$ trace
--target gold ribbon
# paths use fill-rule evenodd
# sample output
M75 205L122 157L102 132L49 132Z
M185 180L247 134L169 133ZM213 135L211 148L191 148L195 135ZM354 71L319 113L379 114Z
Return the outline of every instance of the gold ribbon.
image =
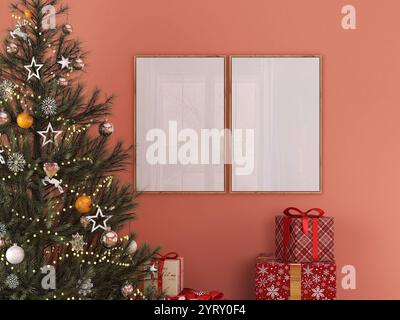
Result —
M301 288L301 264L290 264L290 300L301 300L302 295Z

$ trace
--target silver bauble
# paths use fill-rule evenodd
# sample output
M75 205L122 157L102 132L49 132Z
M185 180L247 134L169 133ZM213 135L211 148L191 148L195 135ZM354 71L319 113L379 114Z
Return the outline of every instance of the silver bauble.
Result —
M111 135L114 131L114 127L112 123L107 121L106 122L102 122L99 126L99 132L102 136L107 137Z
M19 49L17 45L13 42L12 42L8 44L6 48L7 53L11 54L15 54L17 53Z
M74 69L78 70L82 70L85 66L85 65L84 61L80 58L78 58L74 61L73 65Z
M69 24L65 24L67 25L64 25L62 29L64 34L67 35L72 33L73 31L73 29L71 25Z
M9 122L10 124L11 119L9 113L3 110L0 110L0 126L3 126L8 124Z

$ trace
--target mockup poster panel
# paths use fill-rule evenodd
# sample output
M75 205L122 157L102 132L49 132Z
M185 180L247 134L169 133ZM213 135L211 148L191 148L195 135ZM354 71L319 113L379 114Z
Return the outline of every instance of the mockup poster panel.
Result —
M231 98L233 139L231 188L233 192L321 192L321 86L321 61L320 57L287 57L233 57L231 61L232 94Z
M224 147L223 133L225 126L225 57L135 57L135 90L136 94L135 123L136 171L135 169L136 190L140 192L225 192Z

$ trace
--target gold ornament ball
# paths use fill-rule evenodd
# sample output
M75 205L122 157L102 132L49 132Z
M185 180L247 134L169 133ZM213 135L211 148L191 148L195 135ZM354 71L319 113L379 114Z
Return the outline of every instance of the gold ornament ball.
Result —
M64 34L67 35L72 33L73 31L73 29L71 25L69 24L67 24L63 26L63 30L62 28Z
M7 53L12 54L16 54L18 51L19 50L17 45L13 42L11 42L11 43L7 45L6 49Z
M10 124L10 116L6 111L2 110L0 112L0 126L3 126L8 124L9 122Z
M78 197L75 203L75 207L78 211L78 212L82 214L86 214L90 212L92 208L92 201L90 197L85 195L83 195Z
M17 122L18 126L24 129L26 129L30 128L33 124L33 118L29 113L25 111L18 115L17 120Z
M28 9L27 9L25 10L24 11L24 15L27 19L31 19L33 15L32 16L32 12Z
M83 60L81 58L77 58L74 62L73 67L77 70L81 70L83 69L85 65Z

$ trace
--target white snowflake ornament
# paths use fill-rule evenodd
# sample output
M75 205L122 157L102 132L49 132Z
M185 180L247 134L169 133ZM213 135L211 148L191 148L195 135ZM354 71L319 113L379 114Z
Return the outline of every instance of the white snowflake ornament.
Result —
M2 223L0 223L0 238L4 238L6 236L7 230L6 225Z
M84 250L84 247L86 244L83 239L83 236L78 233L74 234L76 235L72 235L72 239L73 238L70 242L73 251L80 252Z
M78 293L81 295L86 297L86 296L91 294L94 286L91 279L89 278L90 279L80 280L78 282L78 289L79 287Z
M10 171L14 173L22 172L23 171L26 164L26 160L24 158L22 154L18 153L12 153L9 157L7 162L7 166Z
M53 115L55 115L57 111L57 103L55 99L51 97L47 97L49 98L44 99L40 106L41 110L43 114L48 116Z
M8 275L5 281L6 286L10 289L17 289L20 284L18 277L14 274L9 274L11 275Z
M3 99L9 99L13 96L14 92L14 86L12 82L8 80L3 80L0 84L0 98Z

